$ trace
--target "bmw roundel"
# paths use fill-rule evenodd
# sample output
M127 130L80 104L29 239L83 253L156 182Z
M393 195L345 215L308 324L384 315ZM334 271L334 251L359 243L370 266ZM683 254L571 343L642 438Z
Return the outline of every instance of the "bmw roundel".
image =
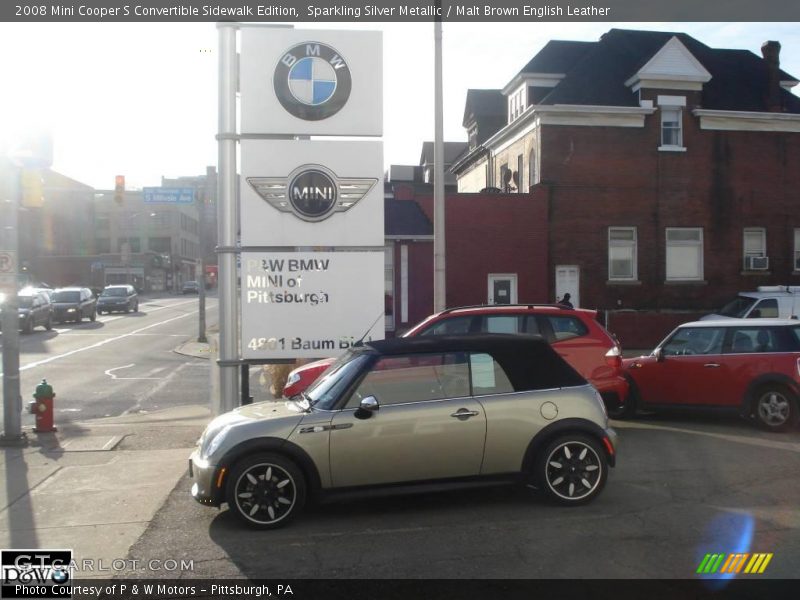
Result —
M318 121L333 116L347 103L351 92L352 80L349 67L345 59L332 47L323 43L310 41L298 44L286 50L275 69L273 80L276 95L282 106L295 117L308 121Z

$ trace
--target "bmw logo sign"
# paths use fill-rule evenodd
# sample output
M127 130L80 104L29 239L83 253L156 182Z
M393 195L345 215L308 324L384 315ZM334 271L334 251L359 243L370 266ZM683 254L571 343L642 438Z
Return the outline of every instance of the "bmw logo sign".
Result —
M306 220L313 221L321 220L327 217L336 206L337 198L337 185L334 177L319 168L301 170L290 179L288 192L289 200L294 211L298 216Z
M320 42L304 42L288 49L283 55L275 69L273 80L275 92L282 106L295 117L308 121L318 121L333 116L347 103L352 87L351 73L346 61L334 48Z

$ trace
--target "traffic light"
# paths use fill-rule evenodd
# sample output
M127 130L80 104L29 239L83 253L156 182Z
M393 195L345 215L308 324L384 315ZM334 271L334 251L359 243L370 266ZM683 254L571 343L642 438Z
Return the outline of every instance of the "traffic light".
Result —
M115 178L115 186L114 199L117 204L122 205L124 201L125 183L125 179L124 175L117 175Z
M23 191L22 200L22 206L30 208L38 208L43 206L43 184L41 171L32 169L22 169L22 187Z

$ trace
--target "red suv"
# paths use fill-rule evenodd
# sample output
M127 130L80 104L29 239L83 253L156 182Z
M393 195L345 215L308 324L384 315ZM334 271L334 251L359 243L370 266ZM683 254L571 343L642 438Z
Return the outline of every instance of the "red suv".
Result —
M797 422L800 391L800 324L797 320L763 319L735 319L686 323L676 329L648 356L624 360L625 370L632 383L628 413L639 407L656 408L702 407L735 410L745 417L754 418L762 428L773 431L787 431Z
M543 336L561 356L600 392L612 416L623 412L629 386L623 374L620 346L614 338L596 319L596 311L583 309L571 309L558 305L527 305L497 305L454 308L429 316L406 333L402 337L470 333L511 333L534 334ZM296 368L288 377L284 395L290 397L304 391L335 359L324 359Z

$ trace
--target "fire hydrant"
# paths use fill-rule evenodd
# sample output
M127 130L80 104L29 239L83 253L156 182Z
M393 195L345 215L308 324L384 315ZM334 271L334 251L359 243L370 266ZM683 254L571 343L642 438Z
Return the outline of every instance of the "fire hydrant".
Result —
M54 424L54 407L53 402L55 394L52 388L44 378L41 383L37 386L33 396L36 400L29 402L29 411L35 415L36 424L34 430L37 433L48 433L58 431Z

